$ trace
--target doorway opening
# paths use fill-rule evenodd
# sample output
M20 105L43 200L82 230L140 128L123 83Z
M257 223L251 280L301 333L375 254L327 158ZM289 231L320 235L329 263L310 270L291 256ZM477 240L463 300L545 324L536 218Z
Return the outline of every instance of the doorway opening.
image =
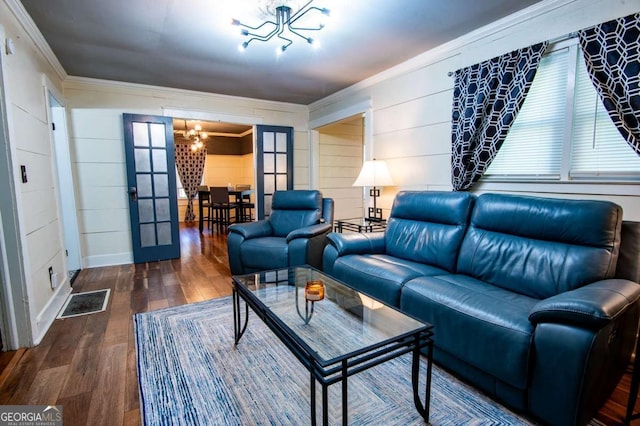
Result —
M174 145L186 145L195 149L206 149L206 156L201 185L209 187L247 188L254 189L256 184L256 164L254 150L254 126L250 125L201 120L196 120L186 117L173 117ZM179 221L184 222L188 202L177 171L176 181L178 186L178 207ZM199 148L194 145L194 138L188 137L191 130L207 135L202 139L203 146ZM197 195L193 200L197 223L198 219Z
M61 220L62 233L66 255L66 263L68 278L71 286L82 268L82 260L80 246L79 227L76 212L76 205L74 193L74 183L72 174L66 114L65 108L55 95L49 90L47 90L49 109L49 119L51 126L51 135L54 151L58 189L57 197Z
M315 129L318 133L318 188L325 197L332 197L335 201L335 212L334 216L336 220L360 217L363 215L363 188L352 186L362 167L365 145L365 114L357 114L332 123L324 125Z

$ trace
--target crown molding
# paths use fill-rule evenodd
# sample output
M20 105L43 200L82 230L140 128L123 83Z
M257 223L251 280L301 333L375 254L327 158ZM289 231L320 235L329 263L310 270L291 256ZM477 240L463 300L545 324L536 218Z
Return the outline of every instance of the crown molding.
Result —
M343 99L353 93L360 91L384 81L425 67L443 60L459 55L463 48L481 39L488 37L541 15L575 2L580 0L547 0L533 5L461 36L451 41L438 46L377 74L310 104L309 107L311 111L317 110Z
M33 42L38 50L53 69L57 75L61 80L65 80L68 76L68 75L42 34L19 0L4 0L4 2L16 19Z
M133 94L150 97L167 96L185 96L198 97L210 100L213 99L234 102L243 102L255 104L254 108L293 112L308 112L308 106L299 104L281 102L252 98L183 89L160 86L147 85L138 83L125 82L74 76L68 76L63 82L64 89L76 89L80 90L89 88L96 90L108 92L119 91L129 94Z

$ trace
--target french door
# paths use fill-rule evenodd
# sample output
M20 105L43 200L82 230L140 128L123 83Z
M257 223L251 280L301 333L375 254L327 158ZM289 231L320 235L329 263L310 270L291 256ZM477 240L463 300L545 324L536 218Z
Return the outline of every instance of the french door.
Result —
M123 114L124 136L129 194L129 208L134 262L138 263L176 258L180 257L180 250L177 196L172 117Z
M293 190L293 127L257 125L256 130L257 156L257 192L258 204L257 215L258 219L263 219L271 215L271 205L273 193L277 190Z

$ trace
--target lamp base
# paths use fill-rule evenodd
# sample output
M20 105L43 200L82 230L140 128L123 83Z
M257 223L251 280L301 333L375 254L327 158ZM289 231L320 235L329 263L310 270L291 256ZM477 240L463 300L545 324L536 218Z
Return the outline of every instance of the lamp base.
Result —
M365 219L371 222L382 222L384 221L382 217L382 208L370 207L368 209L368 217Z

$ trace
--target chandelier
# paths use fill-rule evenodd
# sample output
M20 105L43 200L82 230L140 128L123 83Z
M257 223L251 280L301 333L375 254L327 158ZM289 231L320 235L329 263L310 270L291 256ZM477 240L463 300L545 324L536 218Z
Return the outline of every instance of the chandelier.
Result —
M201 150L204 146L203 140L205 140L208 136L207 132L202 131L202 128L200 124L196 124L192 129L187 130L187 124L185 119L185 128L183 132L183 137L191 141L191 150L195 152L196 151Z
M232 25L240 27L241 34L249 38L239 46L239 51L244 51L249 45L254 40L266 42L274 37L278 38L284 42L276 51L279 54L285 52L290 45L293 44L292 36L297 36L313 46L317 47L319 43L313 38L308 36L307 32L321 30L326 25L320 20L316 26L295 26L296 22L308 14L312 13L320 14L319 18L329 17L330 13L329 9L311 6L314 0L310 0L305 4L296 12L292 14L292 9L288 6L282 5L275 7L275 21L271 20L267 20L261 24L255 27L244 24L236 19L232 19Z

